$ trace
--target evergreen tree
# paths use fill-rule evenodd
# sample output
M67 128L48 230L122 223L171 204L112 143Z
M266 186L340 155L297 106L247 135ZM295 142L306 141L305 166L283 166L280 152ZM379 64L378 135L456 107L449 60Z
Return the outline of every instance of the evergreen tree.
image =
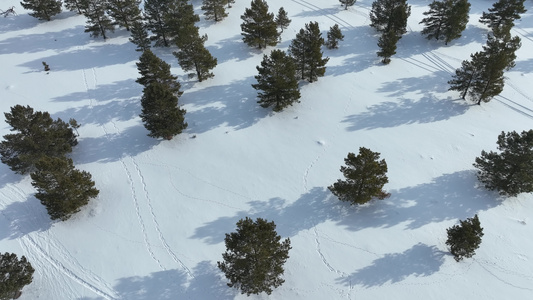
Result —
M32 181L32 186L37 189L36 197L46 208L51 219L54 220L59 219L63 221L67 220L75 213L79 211L81 207L86 205L90 199L96 197L100 192L94 187L95 183L91 178L91 174L85 171L80 171L74 168L72 159L63 157L51 157L43 156L36 164L36 170L30 174Z
M61 13L62 4L61 0L22 0L20 3L23 8L27 10L31 10L34 12L28 14L40 20L50 21L52 16L56 15Z
M469 19L470 3L466 0L445 0L441 1L433 1L429 6L431 9L423 14L427 17L422 20L419 24L426 24L421 34L426 35L426 39L444 39L446 44L451 41L460 37L466 26Z
M128 40L137 46L136 51L140 51L143 52L147 50L150 50L151 46L151 44L146 27L144 23L140 21L136 21L132 24L131 31L131 36Z
M533 129L519 134L515 131L506 133L502 132L498 137L497 141L499 153L482 151L481 156L476 158L474 165L478 170L478 178L485 186L488 190L496 190L502 195L513 197L521 193L529 193L533 192Z
M180 90L181 86L179 82L177 81L177 77L171 74L170 69L170 65L161 59L156 56L151 50L147 50L140 56L138 64L136 63L139 73L142 76L136 80L137 83L142 84L145 88L154 83L159 83L165 85L168 90L173 94L179 97L182 93Z
M524 6L525 0L499 0L493 4L492 8L488 9L489 13L483 13L479 21L485 24L492 29L503 27L510 29L514 25L514 21L521 18L520 14L522 14L527 11Z
M310 82L314 81L325 74L326 67L325 66L329 59L328 57L322 59L323 53L320 48L324 43L324 39L322 38L318 23L316 22L311 22L306 24L305 25L305 29L301 29L289 47L289 52L295 61L297 74L302 79L306 79Z
M235 3L235 0L225 0L226 4L227 2L227 7L230 8L232 7L231 4Z
M269 46L275 46L279 41L280 34L277 30L277 24L274 19L274 14L268 12L268 5L265 0L252 0L250 8L246 8L244 14L240 17L244 21L241 25L243 40L248 46L256 46L260 49Z
M399 39L399 38L394 31L390 31L388 32L384 32L378 41L378 46L379 46L381 50L377 52L378 56L383 58L382 61L385 64L389 64L391 60L390 57L395 54L396 54L396 50L397 46L396 45Z
M102 36L105 41L107 38L106 32L110 31L114 33L114 26L113 22L106 12L108 5L108 0L88 0L88 7L84 15L86 16L87 20L85 28L85 32L90 32L91 37L97 37Z
M270 295L273 289L282 285L285 281L281 277L284 272L283 266L289 257L288 253L291 248L289 237L282 242L280 237L275 230L276 226L273 222L268 222L264 219L258 218L255 222L251 219L247 217L237 222L237 231L226 235L225 240L226 252L222 254L223 258L223 262L218 261L218 268L225 274L226 278L231 282L227 284L230 287L239 288L242 294L257 294L264 292Z
M277 15L276 14L275 20L276 24L280 27L282 33L284 29L288 28L291 22L291 18L290 20L287 13L282 6L280 8Z
M146 129L150 132L148 136L155 138L163 138L170 140L176 135L180 133L187 128L187 124L184 120L185 110L178 107L178 97L164 84L158 82L154 82L144 88L143 95L141 99L142 111L140 115Z
M465 99L474 82L478 80L483 69L486 63L485 60L485 56L483 52L476 52L475 54L471 54L471 60L463 60L461 68L458 68L452 78L448 83L450 86L449 90L453 90L461 92L461 98Z
M203 0L202 4L201 9L204 10L204 13L206 20L213 20L217 22L224 19L228 15L225 10L225 1L227 0Z
M139 22L141 19L141 11L139 8L140 0L108 0L108 12L110 17L114 20L117 25L125 28L129 31L135 22Z
M343 42L344 37L338 24L333 25L335 26L330 27L330 29L327 34L327 40L325 44L328 49L337 49L338 47L339 40Z
M163 46L168 48L170 45L169 31L167 23L165 21L165 15L169 8L170 1L166 0L144 0L144 17L147 22L146 29L150 31L155 35L150 37L150 40L155 41L154 45L157 47Z
M63 0L64 3L66 8L71 11L77 11L78 14L85 14L86 11L88 7L88 0Z
M205 48L204 44L207 39L207 35L199 36L197 27L196 30L189 30L189 36L181 38L180 50L173 53L176 57L180 66L185 72L194 70L200 82L206 79L213 77L215 75L210 71L217 66L217 59L212 56L209 51Z
M183 39L187 41L191 35L198 35L198 28L194 24L200 20L199 16L195 14L193 5L188 2L188 0L174 0L169 6L168 11L164 14L164 19L168 29L171 41L179 47L182 47L184 42L180 41Z
M446 244L450 247L450 251L454 256L454 257L457 262L463 259L464 257L469 258L475 254L475 250L479 248L483 234L483 229L480 224L477 214L472 218L468 218L464 221L460 220L460 225L455 225L452 227L447 229L447 234L448 238Z
M19 260L16 254L7 252L0 255L0 299L5 300L18 298L20 296L22 288L32 282L33 278L34 269L24 256Z
M260 90L258 94L259 99L258 103L265 108L270 106L274 106L273 110L278 112L295 102L299 102L300 94L295 73L295 65L293 59L283 51L275 49L271 52L270 56L264 55L261 65L256 67L259 73L255 78L258 83L252 85L253 89Z
M349 9L348 8L348 6L353 6L356 2L358 0L339 0L344 7L345 10Z
M1 161L10 167L10 169L17 173L22 174L28 173L34 168L34 164L43 156L56 157L62 157L71 152L73 147L78 144L76 136L70 126L59 118L54 121L50 116L48 112L34 112L33 107L17 105L12 107L10 113L4 113L6 121L12 128L10 130L18 133L4 135L4 139L0 144L0 149Z
M381 33L393 31L400 37L406 33L407 20L411 12L411 7L407 4L407 0L377 0L373 2L370 14L371 26Z
M346 179L345 181L339 179L336 183L327 188L342 201L346 201L352 204L363 204L369 202L374 196L379 199L383 199L391 195L382 190L383 186L389 181L386 175L387 167L385 160L378 161L380 154L360 146L359 153L356 157L354 153L349 153L345 161L346 166L341 166L340 170Z

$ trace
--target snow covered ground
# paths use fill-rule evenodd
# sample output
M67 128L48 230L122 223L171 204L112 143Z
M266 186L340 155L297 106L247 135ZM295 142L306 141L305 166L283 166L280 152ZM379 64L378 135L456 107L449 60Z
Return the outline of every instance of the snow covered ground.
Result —
M85 18L66 11L47 23L28 16L16 1L2 0L0 9L14 5L19 16L0 18L0 111L5 112L18 103L66 120L73 117L81 124L79 144L71 155L77 168L91 172L101 194L67 222L51 222L44 208L35 197L29 176L19 176L0 164L0 250L25 255L36 269L33 283L25 287L21 299L65 300L126 299L130 300L201 299L533 299L533 195L525 194L506 199L479 186L472 164L482 150L496 150L496 140L501 131L524 131L533 128L533 1L525 1L528 11L511 32L523 40L514 69L506 73L506 86L501 96L479 106L463 101L456 92L448 92L447 82L461 62L483 46L488 29L476 21L493 1L472 0L470 23L461 38L444 47L443 42L429 41L420 35L422 15L430 1L413 0L408 33L400 40L391 64L384 67L376 55L378 35L369 25L370 0L361 0L346 12L336 0L268 0L272 13L283 6L293 21L276 48L286 50L297 32L306 22L317 21L324 35L331 25L339 24L346 38L338 50L324 50L330 58L325 76L312 84L302 83L302 101L278 114L259 107L252 84L262 57L274 48L261 51L247 47L240 38L240 18L250 1L235 1L228 18L216 24L201 17L200 32L208 34L207 48L218 60L214 78L200 83L184 75L170 49L156 48L155 53L172 65L172 72L178 76L185 94L179 100L187 111L188 130L170 141L150 139L139 118L141 86L136 83L138 55L125 30L118 30L105 42L83 33ZM286 265L285 284L271 294L247 297L228 287L216 264L224 250L224 234L234 231L236 221L244 217L273 219L281 236L290 238L293 247ZM378 152L387 161L390 198L358 207L339 202L326 188L342 176L339 170L348 152L358 152L360 145ZM445 245L447 228L478 213L485 235L475 257L456 263ZM1 114L0 135L10 132ZM43 72L42 60L51 65L50 75ZM192 0L199 15L201 0Z

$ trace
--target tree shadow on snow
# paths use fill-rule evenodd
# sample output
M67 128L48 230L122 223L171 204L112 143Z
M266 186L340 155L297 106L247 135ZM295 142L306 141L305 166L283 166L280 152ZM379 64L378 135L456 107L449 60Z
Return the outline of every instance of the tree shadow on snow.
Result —
M247 59L258 54L262 53L262 51L253 47L248 46L242 39L242 35L234 35L233 37L218 41L217 44L209 46L207 48L213 57L217 58L217 64L221 64L227 61L234 60L238 61L242 61Z
M389 282L392 284L402 281L411 276L420 277L426 277L438 272L444 261L444 257L445 253L439 250L434 246L430 246L420 243L401 253L393 253L387 254L380 258L374 260L372 264L364 268L360 269L346 277L337 278L337 282L351 287L356 286L370 287L381 286Z
M138 276L126 277L119 279L114 289L118 295L118 299L139 300L163 300L186 299L234 299L236 294L236 290L229 288L225 283L225 279L221 278L218 268L209 261L201 261L191 272L195 275L192 279L183 271L176 269L154 272L147 276ZM99 297L95 298L83 297L77 300L99 300L105 298Z
M431 95L426 95L417 101L409 99L401 98L397 101L382 102L369 107L367 111L358 114L346 116L341 122L347 124L346 130L350 131L354 131L366 129L386 128L395 127L403 125L428 123L446 120L463 114L467 111L469 106L464 102L457 102L448 97L447 99L440 100Z
M37 19L26 14L21 14L15 16L11 15L7 17L3 17L0 23L0 34L8 32L12 32L32 28L37 26L42 22ZM6 10L10 7L2 3L2 6L0 6L0 9ZM0 54L4 54L2 47L0 46ZM3 42L0 42L0 45L3 44ZM12 53L14 52L9 52Z
M41 204L39 200L32 196L30 196L24 201L14 201L10 203L1 210L0 213L9 223L7 227L3 227L0 231L0 240L6 239L16 239L33 232L40 232L48 230L52 224L45 207Z
M3 40L0 40L0 54L13 54L32 53L51 50L59 51L68 49L72 47L80 46L88 44L90 41L87 36L83 36L84 26L75 26L75 27L56 32L51 32L31 34L21 35ZM38 61L40 65L42 60ZM42 59L47 61L47 58ZM65 54L59 54L60 56ZM80 62L84 59L80 59Z

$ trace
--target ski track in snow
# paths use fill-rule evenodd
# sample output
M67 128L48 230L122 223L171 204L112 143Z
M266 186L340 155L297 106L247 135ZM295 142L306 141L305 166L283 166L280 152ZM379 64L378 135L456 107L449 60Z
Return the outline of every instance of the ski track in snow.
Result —
M335 15L331 14L322 14L322 16L326 17L338 24L343 26L346 27L355 28L350 23L339 17ZM309 9L310 10L319 12L318 11L322 10L324 9L320 7L303 0L291 0L291 1Z
M496 279L501 282L507 285L518 289L532 291L533 293L533 288L529 287L525 287L514 284L505 279L501 276L498 275L493 271L488 268L491 267L498 269L498 271L507 274L521 277L522 278L526 278L531 281L533 281L533 277L529 275L505 269L498 266L497 264L486 261L475 259L477 258L471 258L488 273Z

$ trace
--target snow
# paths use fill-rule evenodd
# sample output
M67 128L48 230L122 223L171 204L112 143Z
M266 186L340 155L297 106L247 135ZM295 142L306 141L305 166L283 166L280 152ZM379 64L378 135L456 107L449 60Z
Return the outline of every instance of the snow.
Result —
M460 99L457 92L448 92L446 83L460 63L484 44L488 29L476 20L493 3L472 0L471 18L463 37L444 46L442 42L428 41L420 35L422 15L430 1L413 0L408 33L402 38L390 65L384 66L376 55L378 35L368 26L371 1L361 0L346 11L337 1L268 0L272 13L283 6L292 20L279 45L265 50L250 49L240 40L240 17L250 1L235 1L227 19L215 24L202 18L200 32L209 36L206 46L218 62L213 78L200 83L186 76L169 49L155 48L155 53L172 65L172 72L179 76L184 94L179 100L187 111L188 130L169 141L151 139L139 120L141 88L136 82L138 55L125 30L119 29L105 42L83 33L85 18L66 11L49 22L38 21L12 1L18 15L0 19L0 110L7 113L14 104L28 105L64 120L75 118L81 125L79 143L72 154L76 167L91 173L101 194L67 222L51 222L44 208L35 197L29 176L16 175L5 165L0 165L0 248L27 257L36 270L32 284L25 287L21 299L73 299L82 300L111 299L423 299L530 299L533 294L532 194L505 199L479 186L472 163L482 150L496 150L496 137L503 131L531 130L533 118L533 7L526 1L528 11L511 32L523 39L514 69L508 72L503 94L480 106ZM252 84L263 55L276 48L286 50L297 31L310 21L318 21L323 34L337 22L346 37L338 50L323 50L330 57L325 76L313 83L302 83L301 102L279 113L259 107ZM225 249L224 235L235 230L237 220L244 217L273 219L282 238L290 237L292 246L284 277L286 283L269 295L246 296L226 286L226 280L216 265ZM362 146L381 153L389 168L387 189L393 196L356 207L338 201L326 188L342 176L339 170L348 152L356 152ZM475 257L456 263L445 245L447 228L478 213L485 235ZM10 133L1 115L0 135ZM51 66L50 74L43 72L42 60ZM198 14L201 1L194 1Z

